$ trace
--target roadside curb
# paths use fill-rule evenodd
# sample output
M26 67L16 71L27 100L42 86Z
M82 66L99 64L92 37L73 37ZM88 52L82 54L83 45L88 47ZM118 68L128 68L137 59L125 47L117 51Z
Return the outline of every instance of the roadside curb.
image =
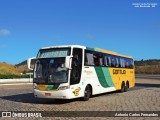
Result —
M23 83L23 84L28 83L32 83L33 82L33 78L22 78L18 79L0 79L0 84L10 84Z
M6 83L8 84L4 83L5 84L1 83L0 86L7 85L22 85L27 84L28 85L33 83Z

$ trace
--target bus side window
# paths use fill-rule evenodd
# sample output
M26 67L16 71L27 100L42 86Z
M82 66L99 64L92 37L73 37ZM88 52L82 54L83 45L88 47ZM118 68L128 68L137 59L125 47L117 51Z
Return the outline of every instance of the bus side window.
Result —
M120 57L118 57L119 65L120 69L122 67L121 64Z
M109 55L107 58L108 66L111 67L111 57Z
M89 53L87 53L87 55L88 65L94 65L94 63L93 54Z
M94 52L93 57L94 61L94 65L97 66L98 66L98 59L97 52Z
M88 62L88 57L87 59L88 54L87 56L88 52L87 54L85 50L85 56L84 65L89 65Z
M103 66L103 58L98 58L99 64L99 66Z
M108 59L106 55L104 55L104 64L105 66L109 66L108 63Z
M116 66L114 67L119 67L119 61L117 56L116 58Z
M103 61L104 62L103 58L103 54L99 53L98 53L97 57L98 55L98 62L99 66L104 66L104 65Z
M125 68L130 68L130 61L127 57L125 60Z
M131 68L134 68L134 62L132 58L131 63Z
M120 63L122 68L124 68L125 67L124 62L124 58L120 58Z
M106 54L104 54L104 65L110 67L111 65L111 59L110 55Z
M94 57L94 62L95 66L99 66L99 61L97 53L98 52L94 52L94 54L93 59Z
M103 54L102 53L94 52L94 57L93 55L94 61L95 66L103 66L104 65L103 61L104 62L103 58Z
M122 62L122 58L120 56L120 63L121 69L123 67Z
M133 60L131 59L129 59L129 68L133 68Z
M94 65L94 62L93 53L90 52L92 51L85 51L85 65Z
M112 56L111 59L111 67L115 67L116 63L114 56Z

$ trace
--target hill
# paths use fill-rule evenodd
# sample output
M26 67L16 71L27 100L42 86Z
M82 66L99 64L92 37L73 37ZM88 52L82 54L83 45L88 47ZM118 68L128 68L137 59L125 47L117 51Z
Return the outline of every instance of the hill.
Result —
M20 63L15 65L18 69L20 71L24 74L29 71L27 65L27 60L24 61Z
M133 62L135 63L135 70L136 74L160 74L160 59L156 59L144 60L142 59L141 61L137 61Z
M19 70L23 73L25 74L25 73L30 71L27 66L27 60L24 61L23 61L20 63L15 65L18 69ZM32 60L31 65L33 67L35 63L35 60Z
M139 61L135 60L134 62L136 66L140 66L151 65L160 65L160 59L155 59L143 60L143 59Z
M13 74L16 75L20 75L21 73L21 72L16 66L9 64L0 62L0 74L3 75L8 75L9 73L9 75Z

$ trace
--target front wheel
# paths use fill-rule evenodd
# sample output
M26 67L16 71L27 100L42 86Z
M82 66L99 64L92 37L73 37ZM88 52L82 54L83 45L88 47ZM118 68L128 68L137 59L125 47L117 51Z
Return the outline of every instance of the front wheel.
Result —
M90 86L88 86L85 88L83 100L86 101L88 101L91 96L91 90Z

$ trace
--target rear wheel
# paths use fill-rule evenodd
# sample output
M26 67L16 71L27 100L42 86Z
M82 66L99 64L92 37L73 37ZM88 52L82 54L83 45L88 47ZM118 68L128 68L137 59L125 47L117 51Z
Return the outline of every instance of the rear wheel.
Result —
M88 101L91 96L92 92L91 94L91 88L88 84L85 89L84 94L83 100L86 101Z
M121 87L121 92L124 92L125 90L125 84L123 80Z
M123 91L127 92L129 88L129 83L128 80L125 86L125 90Z

